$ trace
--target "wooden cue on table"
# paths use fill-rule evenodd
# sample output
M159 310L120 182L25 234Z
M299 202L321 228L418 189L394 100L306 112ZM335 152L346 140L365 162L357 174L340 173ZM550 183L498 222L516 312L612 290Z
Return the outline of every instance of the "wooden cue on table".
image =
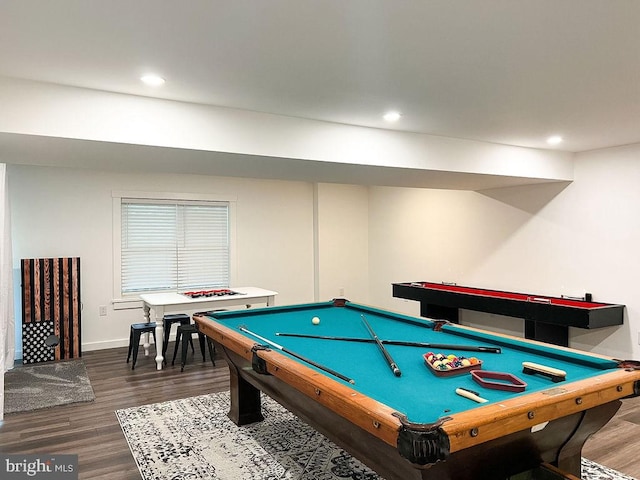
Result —
M314 361L296 353L251 331L243 326L237 327L242 331L263 341L269 345L300 360L313 366L351 384L355 384L354 380L334 370L320 364Z
M453 350L470 351L490 353L501 353L501 348L497 347L462 345L420 342L393 340L388 340L380 339L382 343L387 345L404 346L427 348L449 349ZM326 336L306 334L276 332L276 336L294 337L316 339L324 340L345 341L371 343L375 343L374 339L365 338L347 337Z
M397 365L380 340L371 327L363 314L361 314L361 318L377 345L379 349L395 376L401 376L401 372Z

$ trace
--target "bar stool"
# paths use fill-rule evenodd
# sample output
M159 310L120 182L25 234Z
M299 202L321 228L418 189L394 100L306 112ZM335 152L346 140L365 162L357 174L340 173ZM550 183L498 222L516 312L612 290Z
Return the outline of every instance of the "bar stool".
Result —
M203 363L205 360L205 338L206 338L210 357L214 367L215 365L215 359L214 361L215 350L211 340L199 330L196 324L189 324L185 325L179 325L177 330L175 347L172 361L172 365L174 365L180 343L182 340L181 372L184 371L184 367L186 362L187 350L187 339L192 340L192 335L197 333L198 334L201 353L203 358Z
M144 333L153 333L154 343L157 346L155 331L155 323L135 323L131 324L130 331L129 346L128 350L127 363L129 363L132 353L133 353L132 369L134 371L137 358L141 335Z
M187 325L190 323L190 319L189 315L183 314L169 314L163 316L163 325L164 329L163 344L162 350L163 360L165 364L167 363L166 358L166 353L168 346L171 328L173 324ZM189 341L191 345L192 353L195 352L192 338L189 336ZM177 342L177 336L176 339Z

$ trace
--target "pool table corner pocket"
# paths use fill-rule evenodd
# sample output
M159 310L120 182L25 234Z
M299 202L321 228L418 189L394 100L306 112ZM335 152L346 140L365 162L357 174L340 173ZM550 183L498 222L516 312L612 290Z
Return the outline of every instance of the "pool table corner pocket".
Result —
M255 372L265 375L269 375L267 368L267 364L265 360L260 357L257 353L259 351L268 351L269 349L268 347L260 344L256 344L251 348L252 356L252 367Z
M409 421L406 415L396 412L392 414L400 420L402 427L398 435L397 442L397 447L400 455L415 465L426 466L448 459L450 452L450 446L449 437L439 428L443 423L451 419L451 417L442 417L437 422L426 424L418 424Z

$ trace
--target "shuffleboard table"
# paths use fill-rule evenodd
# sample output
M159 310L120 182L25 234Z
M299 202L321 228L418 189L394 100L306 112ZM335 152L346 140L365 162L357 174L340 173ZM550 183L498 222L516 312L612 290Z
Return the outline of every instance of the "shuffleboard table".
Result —
M194 317L199 329L216 342L229 365L231 386L230 418L238 425L261 421L261 395L263 391L388 480L503 479L537 470L544 464L579 477L582 447L587 438L606 424L617 411L623 398L640 394L640 372L637 362L625 362L589 353L444 322L436 322L337 299L329 302L199 314ZM480 384L471 372L498 373L519 379L518 392L495 380ZM449 370L436 370L427 353L440 353L469 361ZM524 373L523 363L537 367ZM477 394L461 396L460 391Z
M564 346L569 346L569 327L589 329L623 325L624 305L590 301L588 298L583 299L560 297L552 297L527 293L520 293L458 285L452 283L420 282L393 283L392 290L394 297L420 301L420 314L425 317L444 319L457 323L459 318L459 309L464 309L497 314L524 319L524 337Z

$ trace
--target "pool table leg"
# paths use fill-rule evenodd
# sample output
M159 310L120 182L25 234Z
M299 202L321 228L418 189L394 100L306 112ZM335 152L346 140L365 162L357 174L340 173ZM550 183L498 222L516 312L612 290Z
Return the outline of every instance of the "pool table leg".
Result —
M262 421L264 418L261 411L261 392L247 381L241 376L237 366L230 361L227 361L230 373L230 390L231 404L228 416L235 424L239 426ZM228 359L226 348L221 348L224 357Z
M559 450L557 460L557 467L564 471L581 478L581 454L583 446L589 437L606 425L619 409L622 404L622 401L613 401L585 411L580 422L575 429L574 433L564 446Z

